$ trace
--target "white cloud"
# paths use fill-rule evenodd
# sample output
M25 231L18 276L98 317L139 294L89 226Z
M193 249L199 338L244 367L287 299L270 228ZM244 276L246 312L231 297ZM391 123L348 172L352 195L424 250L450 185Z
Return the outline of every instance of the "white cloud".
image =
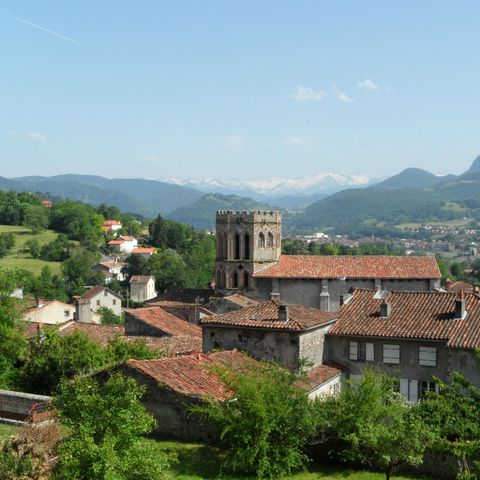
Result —
M337 86L333 86L332 88L336 97L341 101L347 103L352 102L355 100L353 98L349 96L344 92L340 90Z
M47 141L47 137L43 134L38 132L33 132L31 131L26 133L26 137L30 140L38 142L42 142L42 143Z
M368 78L365 79L358 83L358 87L368 91L374 91L379 89L379 86L372 80Z
M309 87L304 86L300 85L292 95L289 97L293 99L298 103L305 103L311 101L320 101L326 96L326 92L322 90L315 90Z
M230 135L223 137L222 142L227 148L233 151L237 151L242 149L245 146L246 142L244 138L244 137L237 135Z
M301 145L304 143L304 139L300 137L296 136L295 136L287 139L286 139L284 143L288 145Z

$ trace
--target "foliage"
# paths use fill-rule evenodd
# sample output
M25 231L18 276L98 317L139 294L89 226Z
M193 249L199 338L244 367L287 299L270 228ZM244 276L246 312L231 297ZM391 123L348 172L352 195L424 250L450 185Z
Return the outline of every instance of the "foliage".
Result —
M97 314L98 312L101 316L101 323L104 324L115 324L119 325L124 323L124 319L120 316L119 315L115 315L112 310L106 307L101 307L97 309Z
M37 239L33 238L34 239L27 240L24 245L24 251L25 251L30 254L32 258L38 258L40 255L41 247L39 242Z
M63 336L53 329L44 329L41 334L31 340L29 344L27 359L19 374L18 384L21 388L32 393L45 394L51 394L56 388L62 378L69 378L82 373L89 373L106 364L106 354L98 344L92 341L84 334L80 332L76 332L70 335Z
M383 469L388 480L394 469L403 464L421 465L426 448L434 441L434 433L428 428L417 411L405 402L403 396L395 392L395 379L378 372L366 371L361 381L357 383L348 383L338 397L327 398L317 403L319 441L326 444L332 440L340 443L340 457L348 461L359 461L364 464Z
M92 266L97 262L97 258L95 254L85 249L76 249L68 259L63 262L62 267L62 271L66 284L71 295L83 293L85 286L90 285L103 284L104 279L101 272L92 273Z
M123 362L129 359L149 359L158 358L161 356L148 347L144 339L136 339L132 341L127 341L119 335L116 335L113 339L108 342L106 349L106 356L109 362L114 363Z
M15 244L15 236L11 233L0 233L0 258L5 256L8 252Z
M30 205L25 206L23 224L31 229L32 233L36 234L43 230L47 228L49 223L49 209L48 209L41 205Z
M298 375L265 362L246 368L246 373L236 373L224 369L218 372L222 382L229 390L235 392L235 398L221 402L211 400L193 410L201 413L218 428L220 441L226 452L224 467L235 472L255 473L259 478L277 478L294 470L303 467L308 460L304 450L313 426L311 405L304 392L299 390L294 384L298 379Z
M139 401L145 390L133 380L124 378L119 374L114 374L103 385L90 378L81 376L70 382L63 381L58 395L55 400L61 421L67 426L68 432L59 450L60 456L54 478L69 480L156 480L163 477L169 463L167 456L154 452L151 446L142 440L141 436L152 431L155 421Z
M17 305L17 300L10 297L11 292L15 289L19 274L15 271L4 270L0 272L0 388L10 388L13 384L16 373L14 366L23 356L26 344L21 328Z
M480 391L462 376L457 373L451 373L452 381L448 384L436 380L439 386L439 393L430 392L427 397L419 406L419 411L430 429L437 432L438 440L435 446L437 450L451 454L458 459L459 471L459 479L475 479L480 477ZM466 458L470 459L470 466Z
M70 250L72 247L72 243L68 241L67 236L63 234L59 234L53 241L42 246L40 250L39 257L45 260L50 261L62 261L66 259L70 256Z

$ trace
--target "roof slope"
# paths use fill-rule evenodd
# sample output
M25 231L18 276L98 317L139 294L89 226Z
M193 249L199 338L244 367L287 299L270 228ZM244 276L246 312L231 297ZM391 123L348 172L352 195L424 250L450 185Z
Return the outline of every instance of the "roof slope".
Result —
M255 306L246 308L222 314L206 317L201 320L201 325L213 325L260 328L292 331L303 331L329 322L338 317L336 313L322 311L318 309L297 305L287 305L288 309L288 321L282 321L278 319L279 305L286 305L282 302L270 300Z
M133 317L142 322L156 328L169 335L176 336L186 336L201 337L202 333L201 328L177 317L167 312L163 308L157 307L145 307L147 308L130 309L125 311L126 314Z
M318 256L282 255L277 263L254 273L254 277L263 278L337 278L341 277L350 278L414 279L436 279L441 277L435 257L385 256Z
M455 302L458 297L455 293L441 292L388 292L382 300L373 290L355 290L353 296L347 304L338 311L338 320L327 334L332 335L374 336L378 337L421 339L444 341L449 346L463 348L474 348L480 346L480 297L475 294L466 294L465 298L467 314L464 319L455 319ZM384 300L391 305L391 314L386 318L380 316L380 305Z
M113 291L102 285L97 285L92 288L83 294L80 298L84 300L90 300L93 298L97 295L105 290L112 295L120 299L122 297Z

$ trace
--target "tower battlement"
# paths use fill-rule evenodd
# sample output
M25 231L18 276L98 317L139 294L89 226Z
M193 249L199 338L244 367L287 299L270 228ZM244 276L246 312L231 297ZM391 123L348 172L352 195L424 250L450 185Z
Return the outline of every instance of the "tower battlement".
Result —
M227 223L254 223L258 222L267 223L277 223L281 222L281 212L272 210L272 211L261 210L249 211L242 211L222 210L216 212L216 224Z

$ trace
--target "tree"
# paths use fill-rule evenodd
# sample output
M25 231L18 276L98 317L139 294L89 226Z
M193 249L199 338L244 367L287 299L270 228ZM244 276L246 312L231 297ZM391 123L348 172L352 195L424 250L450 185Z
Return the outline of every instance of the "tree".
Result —
M108 342L106 349L106 355L109 362L114 363L123 362L129 359L147 359L158 358L161 356L148 347L144 339L135 339L132 341L127 341L119 335L115 335L113 339Z
M5 256L7 255L9 250L15 245L15 236L11 233L0 233L0 258Z
M228 390L234 392L234 397L227 401L208 400L204 405L194 408L194 411L203 415L218 428L221 443L225 450L224 467L237 472L254 473L260 478L277 478L303 466L308 460L304 450L313 429L311 404L304 392L298 389L295 384L300 376L266 362L255 362L241 373L237 373L224 369L218 371L221 380Z
M61 268L67 285L71 294L79 294L83 292L83 288L88 285L103 283L104 280L101 272L93 273L92 268L97 261L96 255L88 250L78 249L72 253L71 257L64 261Z
M41 247L39 241L35 238L29 240L25 242L24 246L24 250L31 255L32 258L38 258L40 255Z
M188 282L189 272L187 266L179 253L171 249L167 249L151 256L148 260L146 266L146 273L154 276L156 280L156 285L157 291L161 292L169 289L184 288L188 286Z
M83 376L78 377L73 381L63 381L59 393L55 399L55 404L62 422L69 430L59 450L59 459L54 478L65 480L156 480L162 477L169 464L169 460L166 455L160 453L142 439L142 435L149 433L154 427L155 421L139 401L146 390L131 379L126 379L119 374L113 374L103 385L90 378Z
M120 316L119 315L115 315L112 310L107 307L101 307L97 309L97 313L100 313L101 317L101 323L104 324L122 324L124 323L124 319Z
M36 234L43 230L47 228L49 223L49 209L48 209L41 205L27 205L25 208L23 220L23 224L31 229L32 233Z
M18 361L22 358L25 352L26 340L21 327L19 314L18 301L10 296L13 290L17 287L20 280L21 272L13 270L2 270L0 273L0 388L11 388L15 380L16 373L15 366Z
M357 383L348 383L338 397L328 398L317 403L318 417L318 439L325 444L333 439L341 440L340 457L349 461L358 461L370 466L382 468L388 480L395 469L402 464L419 465L423 459L424 452L434 439L434 433L429 429L418 413L409 406L401 395L394 390L396 380L379 372L366 371L361 381Z
M90 340L84 333L76 332L70 335L63 336L54 330L44 330L41 334L31 340L28 349L27 360L20 372L18 382L21 388L32 393L45 394L51 394L59 384L62 378L69 378L82 373L89 373L98 368L104 366L107 362L106 354L98 344Z

